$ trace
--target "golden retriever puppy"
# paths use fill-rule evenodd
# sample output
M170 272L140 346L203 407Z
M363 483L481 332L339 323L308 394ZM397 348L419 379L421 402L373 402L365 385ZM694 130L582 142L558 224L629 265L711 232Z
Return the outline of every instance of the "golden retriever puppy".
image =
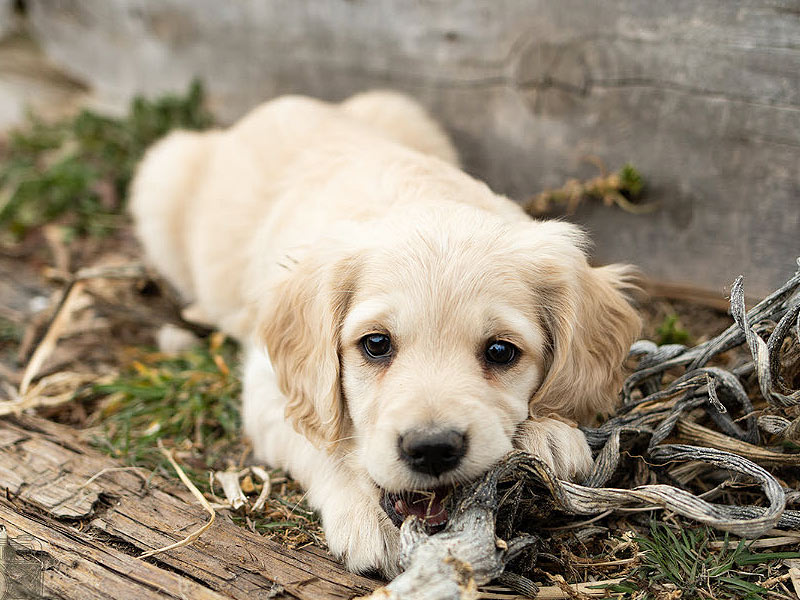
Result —
M580 477L592 466L591 450L577 425L616 405L623 360L640 324L627 300L628 270L618 265L592 269L586 260L584 234L570 223L533 221L518 206L458 169L455 150L438 125L412 100L390 92L370 92L335 106L304 97L282 97L260 106L229 129L203 133L175 132L153 147L142 162L132 188L131 208L147 257L179 290L195 315L239 339L245 346L243 421L257 459L285 469L307 489L310 504L320 512L329 547L354 571L380 570L387 576L395 575L399 522L416 513L433 530L448 519L441 500L451 485L477 478L514 446L538 454L561 478Z

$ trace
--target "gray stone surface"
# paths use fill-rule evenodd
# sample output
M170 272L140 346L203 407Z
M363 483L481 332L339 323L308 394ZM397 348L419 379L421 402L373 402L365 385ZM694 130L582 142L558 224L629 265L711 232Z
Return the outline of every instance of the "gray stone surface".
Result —
M183 90L194 75L205 79L214 110L229 122L265 98L294 91L336 100L369 87L391 87L407 91L423 101L455 136L468 169L498 190L520 200L543 188L560 185L567 177L595 175L596 169L584 160L595 155L613 169L630 160L645 174L661 210L645 217L589 206L576 216L595 236L598 261L622 260L637 263L652 277L722 291L738 273L745 273L748 295L764 294L791 273L800 250L800 4L795 0L675 0L666 3L649 0L473 0L465 2L380 0L59 0L28 0L30 25L50 58L90 86L104 104L120 109L133 94Z

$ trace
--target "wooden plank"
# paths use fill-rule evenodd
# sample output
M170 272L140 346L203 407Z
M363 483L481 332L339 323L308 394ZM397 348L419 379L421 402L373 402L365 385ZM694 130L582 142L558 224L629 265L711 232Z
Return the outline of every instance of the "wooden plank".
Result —
M209 89L212 109L229 122L259 102L282 93L306 93L335 101L367 88L386 87L407 91L425 103L453 134L468 170L518 201L572 178L598 174L586 157L600 157L611 170L631 160L649 180L650 199L660 204L658 212L641 217L598 206L583 207L574 218L591 230L598 262L636 262L650 278L677 284L689 284L723 294L737 275L746 275L746 293L762 297L792 274L800 246L800 24L796 0L722 0L659 2L644 0L565 1L521 0L318 2L314 0L247 1L232 4L209 0L176 0L166 3L131 0L88 0L57 3L29 0L30 18L35 34L52 60L90 85L103 104L121 110L134 94L184 90L193 76L201 76Z
M68 523L39 514L25 514L18 504L6 498L0 498L0 520L6 527L11 538L23 535L28 536L24 544L47 554L46 586L48 594L66 598L105 598L127 600L134 597L143 599L171 597L178 598L192 597L201 600L222 600L226 597L196 582L144 561L137 560Z
M207 520L207 514L185 490L155 475L146 487L144 476L131 471L109 471L86 485L88 480L103 469L122 466L84 444L78 431L35 417L26 416L0 420L0 489L7 495L0 503L0 523L6 524L12 532L25 533L44 543L57 568L48 571L47 592L62 598L136 597L149 598L160 592L177 597L254 599L269 598L279 586L289 598L306 599L350 598L371 592L380 582L346 572L341 565L318 549L292 550L236 525L222 513L208 531L194 544L142 561L134 558L143 552L175 543Z

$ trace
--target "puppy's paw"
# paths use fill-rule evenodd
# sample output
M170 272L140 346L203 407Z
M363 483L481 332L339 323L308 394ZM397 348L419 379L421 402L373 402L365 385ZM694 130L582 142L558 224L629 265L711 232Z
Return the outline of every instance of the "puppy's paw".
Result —
M378 571L390 580L400 573L397 564L399 545L399 530L395 527L376 501L352 496L343 503L337 498L336 505L329 504L322 509L323 526L329 548L332 554L343 560L347 568L353 572L362 573Z
M546 463L559 479L581 480L592 471L593 463L591 450L584 435L578 428L556 419L546 418L529 418L518 427L514 442L515 447L535 455Z

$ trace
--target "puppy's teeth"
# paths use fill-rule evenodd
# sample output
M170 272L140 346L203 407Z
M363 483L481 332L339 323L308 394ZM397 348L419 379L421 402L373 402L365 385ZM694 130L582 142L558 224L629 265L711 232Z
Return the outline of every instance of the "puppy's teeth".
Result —
M398 499L394 505L394 509L400 516L406 516L410 513L408 507L403 499Z

